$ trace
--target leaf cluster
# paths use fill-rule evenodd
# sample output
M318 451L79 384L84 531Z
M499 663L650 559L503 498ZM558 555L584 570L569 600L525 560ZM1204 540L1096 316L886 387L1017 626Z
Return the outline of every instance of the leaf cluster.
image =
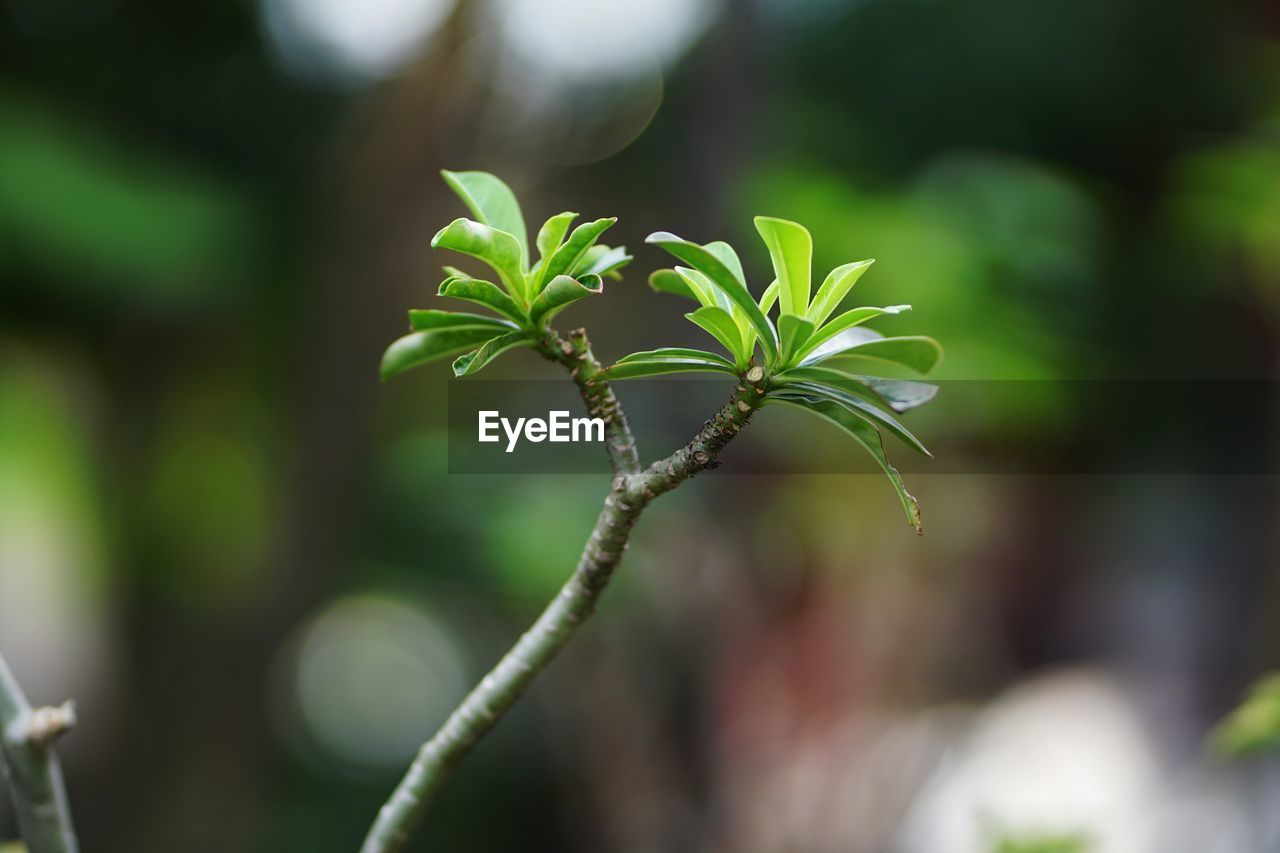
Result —
M724 241L699 245L666 232L653 233L647 240L671 253L682 265L654 272L649 281L654 290L688 298L701 306L684 316L715 339L728 355L696 349L671 347L634 353L619 360L605 372L611 378L621 379L687 372L729 373L755 383L767 393L764 404L794 407L821 418L845 431L874 458L895 487L909 522L920 530L919 506L888 459L881 436L885 431L926 456L930 452L895 416L931 400L938 388L921 382L878 377L863 371L888 364L922 375L934 369L941 357L941 346L926 336L885 337L862 326L869 320L908 312L910 305L866 306L839 310L845 298L874 261L861 259L831 269L815 292L812 287L812 237L799 223L771 217L756 217L755 225L770 254L775 278L757 300L748 288L738 254Z
M446 276L437 294L483 306L491 315L433 309L416 309L408 312L412 331L394 342L385 352L380 370L384 379L437 359L463 353L452 362L455 376L474 374L508 349L539 344L551 319L577 301L602 292L604 278L619 278L619 270L632 260L623 247L610 247L596 242L617 218L602 218L570 228L579 214L567 211L549 218L534 239L539 258L531 264L525 220L515 195L505 183L487 172L442 172L445 181L462 200L475 218L458 218L435 234L430 245L473 257L489 267L498 283L473 277L455 267L445 267Z

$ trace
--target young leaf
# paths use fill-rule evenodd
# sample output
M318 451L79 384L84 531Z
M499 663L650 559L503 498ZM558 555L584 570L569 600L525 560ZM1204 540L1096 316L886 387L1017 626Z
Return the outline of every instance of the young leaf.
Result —
M515 195L505 183L492 174L478 171L452 172L444 169L441 173L445 181L463 201L476 219L483 224L512 235L518 243L521 270L528 268L527 234L524 219Z
M770 358L777 358L777 336L775 330L745 286L723 262L711 251L667 232L657 232L649 236L646 242L660 246L705 275L721 289L744 313L761 338L766 352Z
M563 245L552 255L551 260L544 266L543 281L550 281L558 275L567 274L575 267L582 257L595 242L601 234L616 222L616 216L582 224L575 228Z
M653 350L636 352L619 359L617 363L626 363L631 361L642 360L646 361L668 359L676 360L681 359L692 359L716 362L725 367L732 369L733 365L726 359L718 354L694 348L676 347L666 347Z
M903 336L866 340L837 351L809 359L806 364L836 357L853 357L870 359L900 365L923 375L931 371L941 358L941 346L932 338L924 336Z
M620 361L600 373L604 378L615 380L687 372L714 372L734 375L736 371L731 364L708 359L683 358L679 359L632 360Z
M560 275L551 280L530 306L530 318L536 324L543 324L571 304L588 296L600 294L602 290L602 281L598 275L584 275L579 280L566 275Z
M886 379L847 373L833 368L822 366L804 366L789 369L775 377L775 381L783 385L792 382L813 382L839 388L849 393L864 397L872 402L899 413L908 411L932 400L938 392L938 386L914 381Z
M858 416L878 427L883 427L900 440L921 454L931 458L932 454L928 450L910 431L895 418L865 401L862 392L851 393L842 389L820 384L805 382L793 382L784 387L791 391L809 396L822 398L842 405Z
M779 319L778 325L780 340L779 348L780 352L779 363L785 366L791 364L814 331L814 325L808 320L794 314L783 314Z
M469 349L494 336L494 330L490 328L463 328L459 329L441 329L413 332L394 341L385 351L381 364L381 376L384 380L422 364Z
M825 325L820 327L798 354L802 357L817 349L826 342L847 329L858 326L871 319L886 315L896 315L911 309L911 305L896 305L881 307L863 307L852 309L841 314Z
M726 350L732 354L737 365L741 367L745 366L749 356L739 327L728 312L717 306L704 306L684 316L717 339Z
M445 328L486 328L493 329L495 333L518 329L515 324L495 317L461 312L453 312L434 309L410 309L409 314L411 328L417 331Z
M625 266L633 260L632 256L627 254L624 246L610 247L601 244L597 244L590 247L575 266L570 270L569 274L575 277L588 274L599 275L603 277L620 278L617 270Z
M712 241L703 247L723 263L741 284L746 287L746 281L741 260L731 245L723 241Z
M528 336L521 332L512 332L489 340L476 350L461 356L454 361L452 365L455 377L459 377L476 373L499 355L508 350L518 346L530 346L534 343Z
M541 289L546 267L554 253L562 244L570 224L579 214L572 212L563 212L548 219L540 229L535 241L540 259L530 273L532 282L528 291L536 295Z
M524 311L508 294L491 282L463 277L451 277L441 283L438 295L461 299L486 306L518 323L525 323Z
M757 216L754 220L757 230L768 248L779 285L779 298L782 314L794 314L804 316L808 308L811 282L812 239L807 229L795 222L769 217Z
M690 291L703 306L714 306L719 307L732 315L736 309L734 303L723 290L714 285L708 277L699 271L687 267L677 266L674 271L684 279Z
M820 327L839 305L852 287L873 262L874 258L847 264L837 267L830 272L824 281L809 308L808 317L815 325Z
M483 261L496 271L508 293L519 302L527 303L521 253L516 237L481 223L465 219L457 219L437 233L431 241L432 247L442 247L475 257Z
M778 282L776 279L766 288L759 301L759 305L762 312L767 315L775 303L777 298L779 287Z
M922 533L921 513L918 502L907 490L899 472L889 461L879 431L869 424L838 404L799 395L771 394L765 398L764 405L783 405L804 410L823 418L845 430L874 458L894 486L910 524L916 529L917 533Z

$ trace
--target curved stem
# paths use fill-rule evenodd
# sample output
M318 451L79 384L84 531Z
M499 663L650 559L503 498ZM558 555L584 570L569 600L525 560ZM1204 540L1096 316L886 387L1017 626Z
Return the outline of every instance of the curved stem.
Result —
M54 740L74 725L75 713L70 702L56 708L32 709L4 659L0 655L0 766L10 789L21 835L30 853L78 853L78 844L73 827L59 763L52 747Z
M684 447L641 471L635 444L623 410L608 383L598 378L600 366L593 357L584 332L580 330L563 339L551 332L539 349L545 356L569 367L590 413L606 420L606 443L616 477L574 573L530 628L456 708L433 737L421 747L399 785L381 809L362 846L362 853L393 853L402 849L447 774L501 718L570 640L581 624L590 616L622 557L637 519L647 503L702 470L715 465L716 454L734 437L759 405L765 391L753 382L740 384L730 401ZM761 372L755 367L746 376L756 381Z

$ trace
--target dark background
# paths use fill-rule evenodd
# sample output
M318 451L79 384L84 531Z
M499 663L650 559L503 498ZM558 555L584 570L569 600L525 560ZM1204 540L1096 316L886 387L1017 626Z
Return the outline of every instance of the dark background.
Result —
M78 700L83 723L62 746L78 826L86 851L352 851L415 747L533 616L570 570L608 481L598 476L447 474L444 364L379 385L377 360L411 307L432 307L444 257L427 246L435 230L462 212L437 170L489 168L515 186L531 224L563 209L622 218L607 238L637 254L623 281L560 322L588 325L602 358L669 343L707 345L677 300L648 291L644 277L667 260L642 239L654 229L736 244L758 293L769 265L749 220L757 212L801 220L814 232L816 276L849 259L878 258L850 299L916 306L881 331L935 334L947 348L942 379L1017 380L983 406L919 411L908 422L928 443L1043 448L1019 473L912 474L926 536L913 535L887 482L870 476L708 474L653 507L597 620L446 785L413 850L984 852L999 842L1076 834L1102 853L1280 850L1277 769L1266 762L1223 765L1204 754L1204 733L1277 654L1277 512L1274 390L1280 308L1280 16L1263 1L765 0L610 2L246 0L9 0L0 16L0 644L34 701ZM780 460L856 452L820 424L770 409L752 425L754 446ZM1065 380L1215 380L1146 405L1108 406ZM1143 449L1195 448L1232 466L1138 476ZM492 368L493 376L554 378L550 367L519 351ZM1061 473L1061 448L1103 459L1121 447L1114 470Z

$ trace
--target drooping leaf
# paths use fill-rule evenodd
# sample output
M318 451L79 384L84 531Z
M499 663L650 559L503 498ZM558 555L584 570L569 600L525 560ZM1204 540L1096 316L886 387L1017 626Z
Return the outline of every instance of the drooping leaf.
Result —
M818 361L834 357L868 359L900 365L923 375L931 371L941 358L941 346L933 338L925 336L902 336L866 340L835 352L823 354Z
M450 249L482 260L497 272L504 287L511 296L523 304L527 304L521 251L516 238L508 233L468 219L457 219L437 233L431 241L431 246Z
M443 170L441 174L445 181L463 201L476 219L483 224L512 235L517 242L519 250L519 266L521 270L528 269L528 243L525 222L518 202L512 190L502 181L492 174L480 171L454 172Z
M681 359L699 359L717 362L730 368L734 367L728 360L718 354L696 348L678 347L665 347L652 350L632 353L618 360L618 364L634 360Z
M690 287L687 281L673 269L661 269L652 273L649 277L649 284L653 291L672 294L695 301L700 301L695 293Z
M776 393L765 397L764 405L782 405L797 408L817 415L843 429L868 451L880 466L895 488L908 520L918 533L922 532L921 514L918 502L907 490L899 472L889 461L882 439L877 429L839 404L805 396Z
M779 363L784 366L792 363L801 349L809 339L814 331L814 325L808 320L794 314L783 314L779 319L778 325L780 341L779 348L780 352Z
M455 376L459 377L476 373L501 354L513 348L520 346L531 346L533 342L528 336L521 332L514 332L489 339L479 349L461 356L454 361L452 366Z
M550 261L544 265L543 281L549 281L560 275L570 273L590 247L594 244L601 234L616 222L616 217L609 217L582 224L575 228L564 243L552 256Z
M820 327L839 306L851 288L874 262L874 258L842 265L832 270L824 281L813 300L808 312L808 318Z
M381 364L381 375L384 380L414 367L473 348L494 336L494 330L490 328L475 327L471 328L438 329L413 332L394 341L385 351Z
M577 279L562 274L551 280L533 302L530 308L530 318L536 324L543 324L574 302L592 295L598 295L602 290L602 280L598 275L590 274Z
M756 216L754 222L769 251L779 286L779 301L782 315L793 314L804 316L808 308L811 284L812 239L807 229L797 223L772 217Z
M441 283L438 295L461 299L486 306L512 320L522 324L525 320L523 309L505 292L491 282L463 277L451 277Z
M882 427L913 449L925 456L932 457L932 455L919 439L894 417L867 401L862 389L852 393L841 388L809 382L792 382L785 386L789 391L828 400L844 406L854 414L870 422L875 426Z
M667 232L657 232L649 236L646 242L659 246L705 275L721 289L744 313L761 338L766 352L770 358L777 358L777 336L775 330L745 286L725 264L712 251Z
M411 309L409 313L410 327L416 331L446 328L490 328L496 333L518 329L514 323L495 317L462 312L454 312L435 309Z
M606 369L601 374L604 378L616 380L688 372L710 372L734 375L736 371L731 364L708 359L678 358L648 360L638 359L618 362Z
M881 307L861 307L848 310L818 329L801 350L799 355L806 356L840 333L880 316L895 315L911 310L911 305L896 305Z
M905 380L896 380L852 374L829 367L818 365L791 368L773 377L775 381L784 385L789 382L811 382L833 386L855 395L864 396L869 400L899 413L908 411L932 400L938 392L938 386L930 384Z
M728 312L717 306L704 306L684 316L717 339L733 356L736 363L740 366L745 366L748 356L745 343L739 327Z
M630 263L633 259L626 251L625 246L611 247L600 244L592 245L569 273L575 277L588 274L593 274L617 279L621 277L618 270Z

